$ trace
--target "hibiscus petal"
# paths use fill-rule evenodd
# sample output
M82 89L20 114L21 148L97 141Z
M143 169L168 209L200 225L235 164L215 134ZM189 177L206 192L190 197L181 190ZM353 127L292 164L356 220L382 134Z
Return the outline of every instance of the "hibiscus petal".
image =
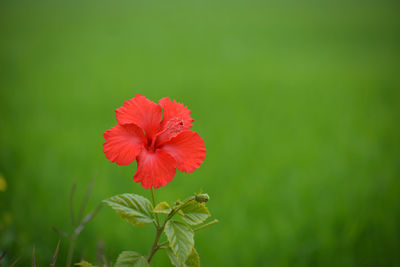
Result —
M182 104L175 101L175 100L172 101L167 97L159 100L159 103L163 110L163 119L162 124L164 124L170 120L170 119L177 118L181 119L184 124L184 126L183 130L189 130L192 126L192 122L194 121L191 117L190 115L191 111L186 107Z
M174 158L166 152L159 149L154 152L150 152L145 149L143 149L137 159L138 165L137 171L134 177L134 182L141 182L141 184L145 189L149 189L153 187L158 188L167 184L174 178L176 171L176 162Z
M177 167L180 171L185 172L191 173L196 169L200 167L205 158L206 152L204 141L200 136L200 135L192 131L184 131L172 139L168 142L161 146L161 149L167 152L174 157L177 163Z
M107 130L104 134L105 142L103 145L103 151L105 155L111 162L115 162L119 165L127 165L133 162L142 149L145 141L145 136L142 129L134 124L120 125L119 124L115 126L110 130Z
M118 123L122 125L127 124L135 124L142 128L145 132L147 136L151 139L158 130L159 129L162 117L162 112L161 107L157 104L151 101L145 97L138 94L136 96L128 101L125 101L123 106L117 109L116 110L116 116Z

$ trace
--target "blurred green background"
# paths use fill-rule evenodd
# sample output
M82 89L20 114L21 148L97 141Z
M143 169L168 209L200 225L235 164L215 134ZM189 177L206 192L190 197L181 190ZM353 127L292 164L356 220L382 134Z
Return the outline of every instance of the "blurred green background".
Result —
M326 1L180 0L164 1L148 0L114 1L1 1L0 9L0 172L7 185L0 193L0 250L8 249L6 264L20 257L19 266L29 266L34 245L39 266L48 266L59 237L50 229L53 225L64 231L71 231L69 215L69 192L73 183L78 182L76 208L93 176L97 178L87 210L94 209L101 200L122 192L133 192L150 197L150 192L133 182L136 165L118 166L109 162L102 153L103 132L116 124L114 110L139 92L155 102L166 96L188 105L195 120L194 128L205 140L208 153L204 165L192 174L178 173L172 182L156 192L158 200L182 199L201 189L212 197L207 206L220 223L196 234L196 244L203 266L400 266L400 44L399 4L395 1ZM134 228L119 218L109 207L105 207L83 232L76 244L75 263L82 257L95 263L98 246L104 246L106 258L115 260L121 250L133 250L147 254L155 236L153 226ZM63 238L57 266L64 266L69 241ZM169 266L168 258L163 251L154 257L154 266Z

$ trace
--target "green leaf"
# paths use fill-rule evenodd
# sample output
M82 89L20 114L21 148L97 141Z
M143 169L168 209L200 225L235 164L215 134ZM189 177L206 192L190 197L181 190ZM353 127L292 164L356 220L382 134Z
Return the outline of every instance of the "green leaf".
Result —
M86 261L82 260L81 262L73 264L76 266L89 267L96 267L94 266L90 263Z
M200 267L200 258L198 252L193 248L191 253L189 255L184 265L186 267Z
M140 226L148 224L153 222L154 216L153 211L153 207L151 203L148 199L136 194L132 194L124 193L126 194L117 195L103 201L113 208L122 218L134 225Z
M172 265L176 267L181 267L181 265L177 258L173 252L169 247L168 249L166 249L167 254L170 260Z
M158 213L162 213L169 214L171 211L171 209L168 203L166 202L161 202L157 204L153 211L153 212Z
M168 221L165 227L165 233L167 237L170 247L172 251L177 258L180 263L184 263L187 258L191 252L194 246L194 234L192 229L185 224L181 222L175 221Z
M170 259L171 263L176 267L200 267L200 259L199 255L195 249L193 247L192 252L191 252L183 265L181 264L180 263L177 258L174 254L171 249L167 249L167 254Z
M203 222L209 217L211 216L211 215L208 210L204 203L200 203L193 201L191 201L181 209L183 213L182 218L184 220L189 224L191 225L195 225L199 224Z
M150 266L147 261L147 259L136 252L130 251L123 251L118 257L116 262L115 267L148 267Z

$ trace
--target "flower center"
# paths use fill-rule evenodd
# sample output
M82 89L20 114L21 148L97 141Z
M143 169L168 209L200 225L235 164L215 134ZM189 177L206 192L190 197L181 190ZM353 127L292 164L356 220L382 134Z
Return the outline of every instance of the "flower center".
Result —
M178 133L182 131L184 127L184 123L182 119L175 117L169 120L165 123L160 131L155 134L149 147L149 151L154 151L155 149L155 145L156 141L160 136L161 138L162 139L167 138L169 139L176 136Z
M184 128L184 124L182 119L174 117L168 121L167 122L164 126L162 130L163 131L160 131L159 135L164 134L170 135L174 135L175 133L179 133Z

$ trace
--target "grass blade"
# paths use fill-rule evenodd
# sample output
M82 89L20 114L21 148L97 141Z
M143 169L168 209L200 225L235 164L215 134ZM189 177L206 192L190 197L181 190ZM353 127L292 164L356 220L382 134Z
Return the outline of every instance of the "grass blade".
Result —
M32 262L32 267L36 267L36 263L35 252L35 247L33 247Z
M52 261L50 265L50 267L54 267L56 262L57 255L59 250L60 240L59 240L57 244L57 246L53 256Z
M86 207L88 201L94 185L95 178L93 178L89 185L88 189L87 190L83 201L81 205L78 217L78 221L79 223L82 219L84 215L84 211Z
M62 231L57 229L56 227L52 226L52 230L58 234L59 235L63 237L65 237L70 238L69 234L66 233Z
M74 206L74 198L77 184L75 183L74 183L71 188L70 195L70 210L71 224L74 225L75 225L75 221Z
M22 257L18 257L10 266L10 267L14 267L20 259Z

